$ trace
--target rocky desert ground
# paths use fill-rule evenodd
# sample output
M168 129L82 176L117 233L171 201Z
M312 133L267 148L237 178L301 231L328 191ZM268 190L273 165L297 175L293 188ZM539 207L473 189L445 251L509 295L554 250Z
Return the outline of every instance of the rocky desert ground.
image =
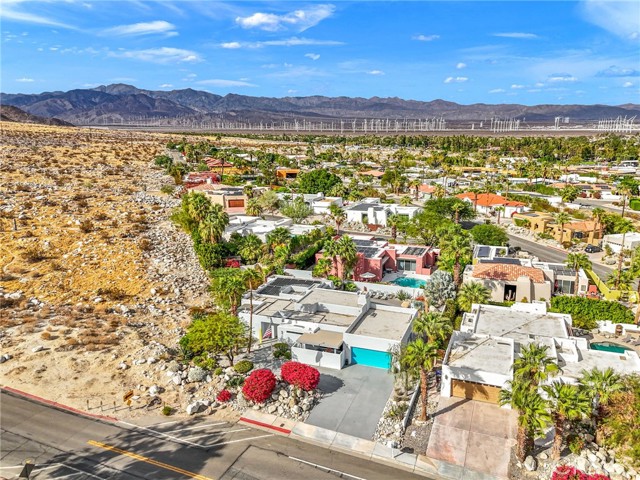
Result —
M161 186L172 181L152 165L154 157L163 152L170 135L35 125L1 122L0 174L0 383L95 413L102 401L105 415L112 412L115 401L118 417L142 414L153 393L163 392L174 347L189 319L189 309L206 305L208 280L197 261L189 238L167 221L171 210L179 201L159 191ZM191 392L184 388L173 388L162 394L162 403L179 406ZM135 393L132 411L123 407L123 394L131 390Z

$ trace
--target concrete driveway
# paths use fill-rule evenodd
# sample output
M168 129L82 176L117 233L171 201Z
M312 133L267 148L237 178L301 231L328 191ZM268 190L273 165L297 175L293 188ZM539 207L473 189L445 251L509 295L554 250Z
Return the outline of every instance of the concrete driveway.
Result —
M439 461L438 471L445 476L461 479L508 479L508 469L511 449L515 444L517 429L517 415L515 411L501 408L496 405L454 397L441 397L435 417L426 453L427 457Z
M371 440L388 399L393 389L393 376L385 370L357 365L351 365L341 370L319 369L321 374L319 388L326 394L313 409L305 423L364 439Z

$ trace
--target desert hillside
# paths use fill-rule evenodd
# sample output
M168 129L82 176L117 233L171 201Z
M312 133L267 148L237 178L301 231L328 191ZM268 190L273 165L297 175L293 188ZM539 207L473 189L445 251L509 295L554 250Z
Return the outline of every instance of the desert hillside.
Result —
M87 402L121 403L122 392L136 388L142 393L162 373L146 361L151 357L159 360L176 345L190 307L208 303L207 278L195 259L189 238L166 220L177 200L160 192L160 187L172 181L152 164L171 136L165 135L0 122L2 131L0 147L0 345L3 355L0 367L0 383L86 409ZM141 359L147 365L138 367Z

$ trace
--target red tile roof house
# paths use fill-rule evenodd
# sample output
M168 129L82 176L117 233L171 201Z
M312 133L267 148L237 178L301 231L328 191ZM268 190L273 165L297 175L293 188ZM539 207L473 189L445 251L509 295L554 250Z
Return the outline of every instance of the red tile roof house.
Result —
M467 266L463 274L463 283L473 282L482 284L491 291L491 301L497 302L512 301L520 302L525 298L529 301L543 299L547 301L551 299L553 287L552 282L547 279L543 271L538 268L508 263L479 263Z
M198 185L219 183L220 177L218 173L212 172L190 172L183 178L183 183L184 187L188 190L192 189Z
M510 217L515 213L523 213L527 208L525 203L508 200L500 195L488 193L482 193L466 192L455 196L456 197L469 202L476 206L477 212L489 215L494 215L496 207L504 207L505 211L500 215L503 217Z
M358 260L354 268L353 279L359 281L381 282L386 271L399 272L397 271L411 272L421 275L431 275L436 269L435 264L437 260L436 251L431 247L423 246L390 244L384 241L379 241L364 236L352 238L356 244ZM337 268L332 268L330 274L340 277L342 272L342 266L338 263ZM316 261L323 257L323 251L316 253Z

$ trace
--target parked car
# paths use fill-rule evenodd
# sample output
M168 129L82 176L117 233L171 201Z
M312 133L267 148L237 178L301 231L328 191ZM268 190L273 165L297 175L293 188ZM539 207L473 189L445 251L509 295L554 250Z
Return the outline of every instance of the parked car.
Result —
M602 252L602 248L598 246L592 245L587 245L584 251L587 253L595 253Z

